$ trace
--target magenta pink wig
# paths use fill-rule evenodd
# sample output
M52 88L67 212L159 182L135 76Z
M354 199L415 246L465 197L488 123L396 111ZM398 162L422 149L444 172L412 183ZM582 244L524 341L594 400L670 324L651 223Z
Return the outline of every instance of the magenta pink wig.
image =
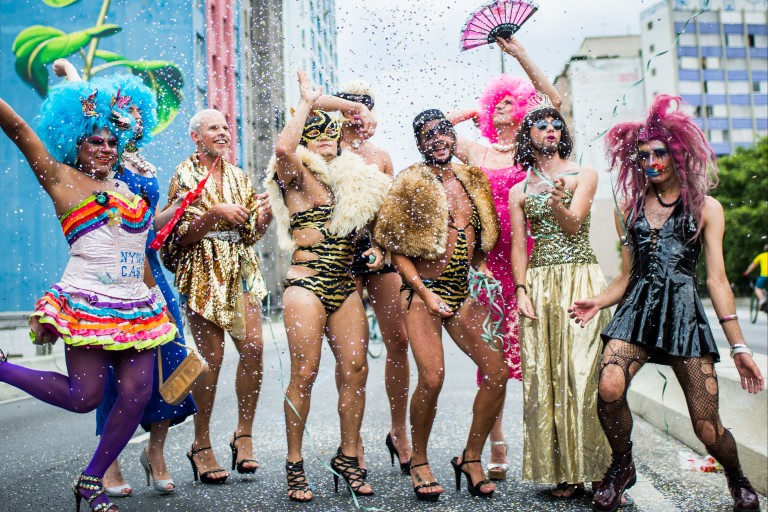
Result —
M511 121L518 124L525 116L527 112L527 100L537 92L530 81L502 74L491 80L479 100L479 128L482 135L492 143L498 142L498 135L493 123L493 115L495 107L504 98L511 95L514 100L514 104Z
M617 170L617 187L625 202L626 213L630 213L630 225L643 209L648 185L646 176L637 159L638 144L655 140L665 143L670 152L674 167L682 186L682 201L685 214L692 215L696 222L696 238L701 230L702 211L708 190L717 184L716 156L701 130L688 115L680 110L682 99L678 97L662 94L656 97L645 120L620 123L610 129L605 138L606 148L612 171Z

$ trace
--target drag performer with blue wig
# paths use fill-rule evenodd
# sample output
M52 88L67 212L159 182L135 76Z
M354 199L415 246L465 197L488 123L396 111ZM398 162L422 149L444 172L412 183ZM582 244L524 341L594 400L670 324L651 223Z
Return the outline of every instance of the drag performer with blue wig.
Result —
M68 375L29 369L8 362L0 351L0 381L15 386L43 401L74 412L84 413L96 409L102 398L108 367L114 368L117 377L118 397L105 423L104 432L93 457L72 487L78 507L83 497L94 512L113 512L117 510L104 493L102 476L133 435L150 396L155 347L173 340L178 331L144 282L144 247L153 219L149 203L113 177L120 155L134 136L135 123L128 113L128 101L83 82L53 86L41 107L37 133L6 103L0 99L0 126L23 153L40 184L51 198L70 248L70 260L60 281L52 286L36 304L30 319L31 338L36 344L53 343L61 337L66 344L65 355Z
M160 195L156 168L146 160L139 150L151 141L153 129L157 126L157 102L154 94L137 75L117 74L110 77L94 80L95 86L121 98L130 98L128 109L137 126L135 138L126 146L117 178L126 183L132 192L141 196L150 203L154 215ZM150 432L148 445L140 454L140 462L146 473L148 486L152 481L154 490L161 494L172 494L176 486L168 473L163 454L164 446L169 427L180 423L197 410L191 395L178 405L170 405L163 400L159 392L158 372L154 372L152 394L141 421L142 428ZM182 325L179 307L175 294L164 275L157 251L149 248L149 244L154 238L154 230L150 230L145 251L145 282L158 300L165 305L177 327ZM105 422L117 398L117 387L114 372L110 372L103 401L97 410L96 435L103 435ZM132 488L126 484L119 468L119 464L116 459L104 476L105 490L109 496L118 497L130 496ZM160 351L164 375L170 375L186 357L187 352L184 347L176 344L168 344ZM180 202L168 208L155 218L155 226L159 229L169 221ZM177 343L185 343L180 327Z

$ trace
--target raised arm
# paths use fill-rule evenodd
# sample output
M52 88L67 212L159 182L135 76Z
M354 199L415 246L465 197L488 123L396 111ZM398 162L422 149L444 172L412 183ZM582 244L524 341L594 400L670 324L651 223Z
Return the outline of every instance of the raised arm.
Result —
M11 141L21 150L39 182L49 195L60 182L61 170L65 166L54 159L47 149L42 141L35 132L4 100L0 99L0 126Z
M483 163L478 157L486 148L480 144L467 138L463 137L457 135L457 142L454 154L459 160L468 165L478 166ZM455 126L460 123L472 119L477 125L478 119L478 113L474 110L460 110L462 111L448 112L445 117Z
M529 55L521 43L515 37L508 39L497 38L497 44L502 51L514 57L519 63L533 84L536 90L547 95L551 100L554 106L559 110L562 103L562 98L540 68L536 64Z
M603 292L591 298L587 298L575 301L568 310L571 316L577 324L581 324L582 327L602 309L610 307L618 303L624 295L629 282L631 267L631 255L627 246L621 245L621 270L619 274ZM620 238L624 236L624 228L618 212L614 212L614 216L616 231Z
M735 315L735 302L725 270L722 249L722 242L724 230L724 216L722 206L717 200L707 196L703 214L703 224L701 234L703 238L703 245L707 278L706 283L718 319L727 319L731 315ZM764 388L764 382L760 371L755 364L750 354L742 352L734 355L734 361L738 372L741 378L742 388L752 393L757 393ZM722 322L722 328L730 345L747 345L737 319L731 319Z
M53 70L56 76L62 77L66 77L69 81L74 82L78 82L82 80L74 65L66 59L62 58L54 61L53 66Z
M581 228L582 224L590 210L596 192L597 182L597 173L595 169L590 167L584 167L575 178L576 183L573 200L567 209L561 202L565 192L565 178L556 178L554 182L556 186L552 191L547 203L552 209L553 214L559 225L568 235L576 235Z
M330 112L338 111L350 116L357 116L359 119L360 126L357 130L361 137L366 139L372 137L375 132L376 126L376 122L371 114L369 109L363 104L351 101L334 96L322 94L314 101L314 108Z
M285 187L300 178L303 168L303 164L296 151L301 141L304 125L312 110L315 102L322 94L320 90L313 88L308 78L303 70L297 70L298 79L301 98L293 116L289 118L283 130L278 137L275 149L277 164L276 172L278 181L279 179Z

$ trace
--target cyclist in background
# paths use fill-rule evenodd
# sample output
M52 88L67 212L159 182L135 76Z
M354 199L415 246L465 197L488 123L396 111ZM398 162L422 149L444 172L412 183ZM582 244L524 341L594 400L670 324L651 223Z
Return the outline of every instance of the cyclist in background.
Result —
M752 262L744 272L743 275L748 276L753 270L759 266L760 271L755 283L754 291L759 300L759 309L762 311L768 312L768 305L765 303L768 298L768 244L765 244L763 248L763 252L757 255Z

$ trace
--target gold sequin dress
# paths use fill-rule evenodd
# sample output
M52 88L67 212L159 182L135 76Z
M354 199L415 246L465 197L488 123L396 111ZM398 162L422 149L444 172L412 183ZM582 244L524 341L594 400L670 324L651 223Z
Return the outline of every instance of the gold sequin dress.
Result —
M244 291L249 293L252 304L258 305L267 293L259 262L253 246L260 237L256 230L259 215L255 190L250 179L243 170L222 159L223 170L222 181L223 190L219 191L216 181L211 178L206 182L199 205L190 205L175 228L179 239L186 234L192 221L218 203L240 204L252 212L247 224L235 227L226 222L218 221L204 238L179 250L181 254L175 278L175 284L181 294L186 295L189 307L208 320L228 331L234 338L241 339L245 338ZM173 203L190 190L194 189L207 173L195 154L178 165L169 190L169 203Z
M568 317L567 309L575 300L592 297L606 288L605 281L589 242L590 214L586 216L577 235L569 235L562 231L543 197L529 194L525 199L524 210L535 243L529 261L526 277L527 290L538 319L534 321L521 316L521 358L523 375L524 419L523 479L543 483L575 483L601 480L603 472L609 461L609 447L597 416L597 397L600 357L602 350L601 332L610 321L610 313L604 309L582 329ZM567 189L561 204L569 208L574 193Z

